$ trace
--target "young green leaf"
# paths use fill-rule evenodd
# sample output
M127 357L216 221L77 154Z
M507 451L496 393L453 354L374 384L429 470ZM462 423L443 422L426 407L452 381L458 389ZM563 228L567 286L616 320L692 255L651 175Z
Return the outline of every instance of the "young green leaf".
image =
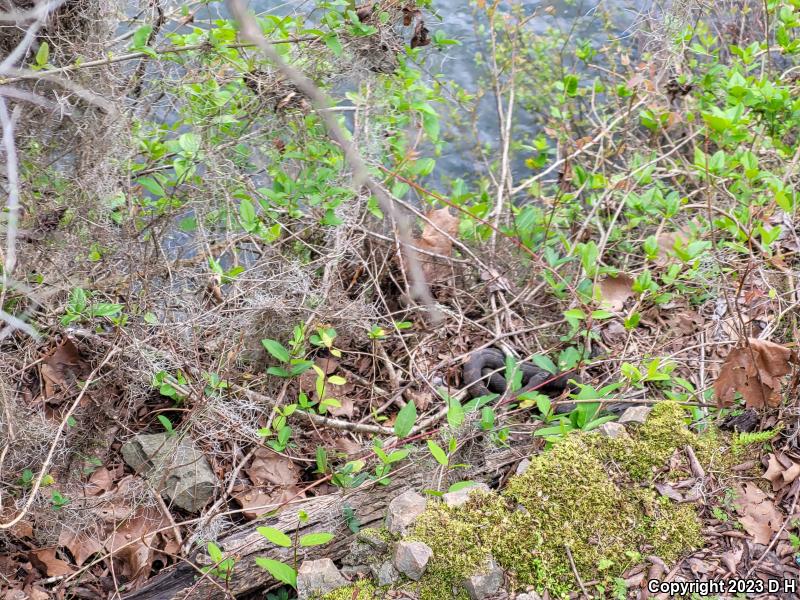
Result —
M286 534L275 528L263 526L257 528L257 532L276 545L283 547L291 547L292 543L291 539Z
M266 350L276 359L284 363L289 362L291 357L288 350L278 341L270 339L263 339L261 341Z
M299 543L301 547L308 547L322 545L326 544L334 538L333 534L325 532L320 533L313 533L304 535L299 538Z
M36 65L40 67L44 67L47 63L49 59L49 44L46 42L42 42L36 54L35 59Z
M411 400L399 411L394 424L394 432L397 437L401 439L409 435L417 419L417 413L415 403Z
M441 447L435 442L431 440L427 440L427 444L431 453L438 463L443 466L447 466L449 462L447 455Z
M292 586L293 588L297 588L297 572L291 566L279 561L258 556L255 560L256 564L267 571L277 580Z

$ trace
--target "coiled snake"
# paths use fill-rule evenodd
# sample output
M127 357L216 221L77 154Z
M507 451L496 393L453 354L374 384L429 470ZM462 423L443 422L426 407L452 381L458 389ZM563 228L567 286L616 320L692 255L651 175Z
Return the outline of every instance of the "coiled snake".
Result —
M506 358L503 352L494 348L486 348L472 353L463 368L463 382L468 388L468 394L470 398L474 398L487 395L491 393L503 394L507 388L507 383L503 374L506 362ZM554 375L547 371L530 363L525 362L517 364L522 374L522 385L515 395L534 390L552 397L559 395L569 388L569 380L578 378L574 372L568 372ZM603 407L604 411L621 412L631 404L615 403ZM563 413L572 411L575 407L576 403L563 403L555 407L555 413Z

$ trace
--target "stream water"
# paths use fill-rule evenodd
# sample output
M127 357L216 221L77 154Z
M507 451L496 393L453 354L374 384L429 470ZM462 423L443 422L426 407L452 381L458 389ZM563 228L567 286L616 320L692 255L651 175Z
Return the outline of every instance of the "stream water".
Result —
M591 39L600 47L608 38L609 33L603 26L602 12L610 15L613 28L609 34L624 37L642 15L653 10L659 0L523 0L522 4L526 15L535 15L525 24L532 32L542 34L549 28L571 33L571 39ZM473 94L481 84L485 75L476 65L475 54L486 50L486 42L479 30L487 24L486 15L467 0L434 0L432 10L436 18L427 18L427 26L431 31L442 30L447 37L459 41L458 45L449 46L443 51L431 49L425 56L425 68L430 77L441 75ZM459 178L469 180L483 168L475 162L472 150L476 142L496 145L499 131L494 94L486 94L478 107L477 126L481 139L476 140L462 131L456 131L444 124L444 138L450 140L437 160L436 180L430 183L439 188L443 181ZM280 15L311 12L315 6L313 0L252 0L251 9L260 14L268 13ZM538 126L533 115L517 109L513 128L515 132L535 133ZM208 6L209 16L227 16L224 3L213 3ZM530 173L521 161L512 165L512 174L521 176ZM595 59L602 64L602 55Z

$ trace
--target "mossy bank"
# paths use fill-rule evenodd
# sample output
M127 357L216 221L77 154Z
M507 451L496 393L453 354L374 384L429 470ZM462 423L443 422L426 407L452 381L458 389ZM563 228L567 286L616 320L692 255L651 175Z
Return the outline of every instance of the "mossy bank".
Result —
M525 473L512 478L501 493L473 493L466 504L454 508L432 501L408 538L424 542L435 552L422 581L405 585L425 600L467 597L461 584L464 579L482 570L490 555L505 569L509 590L522 590L531 587L541 592L548 590L553 597L565 597L577 588L575 571L598 592L615 584L614 580L647 555L656 555L668 563L703 546L696 506L691 503L677 503L657 494L652 485L657 482L689 478L691 473L685 449L690 446L705 469L723 469L727 459L715 431L698 435L687 428L685 410L673 402L656 405L646 423L621 438L611 439L595 433L570 435L551 449L533 458ZM362 583L358 599L383 597L383 591ZM349 596L341 590L324 597L331 600Z

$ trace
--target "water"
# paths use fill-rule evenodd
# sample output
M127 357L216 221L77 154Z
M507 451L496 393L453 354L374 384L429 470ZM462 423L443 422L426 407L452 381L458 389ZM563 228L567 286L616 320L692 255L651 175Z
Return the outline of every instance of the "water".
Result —
M484 11L476 10L468 0L434 0L433 8L434 18L428 17L425 22L432 33L441 29L448 38L457 40L461 43L439 51L432 46L427 47L423 67L431 78L438 75L457 84L468 92L475 93L485 81L486 74L476 67L475 54L481 52L488 57L486 41L478 30L488 24ZM525 15L534 15L525 25L534 33L543 34L550 28L571 33L571 39L590 39L598 48L607 41L609 33L605 30L601 16L603 11L610 14L614 29L610 34L624 37L643 12L652 9L653 0L537 0L523 3ZM476 161L472 150L478 142L496 147L499 139L499 128L494 94L487 94L478 106L477 123L480 139L473 139L472 133L444 124L443 137L449 141L438 158L435 180L427 183L446 192L445 182L458 178L472 180L484 170L484 166ZM314 0L254 0L250 5L255 12L282 15L312 12ZM513 129L514 136L532 137L540 127L538 116L516 108ZM531 174L521 158L510 166L514 179ZM212 15L225 17L225 9L222 3L208 7ZM404 39L409 40L411 35L409 27ZM604 58L600 55L595 61L602 63ZM577 71L582 65L574 65Z

